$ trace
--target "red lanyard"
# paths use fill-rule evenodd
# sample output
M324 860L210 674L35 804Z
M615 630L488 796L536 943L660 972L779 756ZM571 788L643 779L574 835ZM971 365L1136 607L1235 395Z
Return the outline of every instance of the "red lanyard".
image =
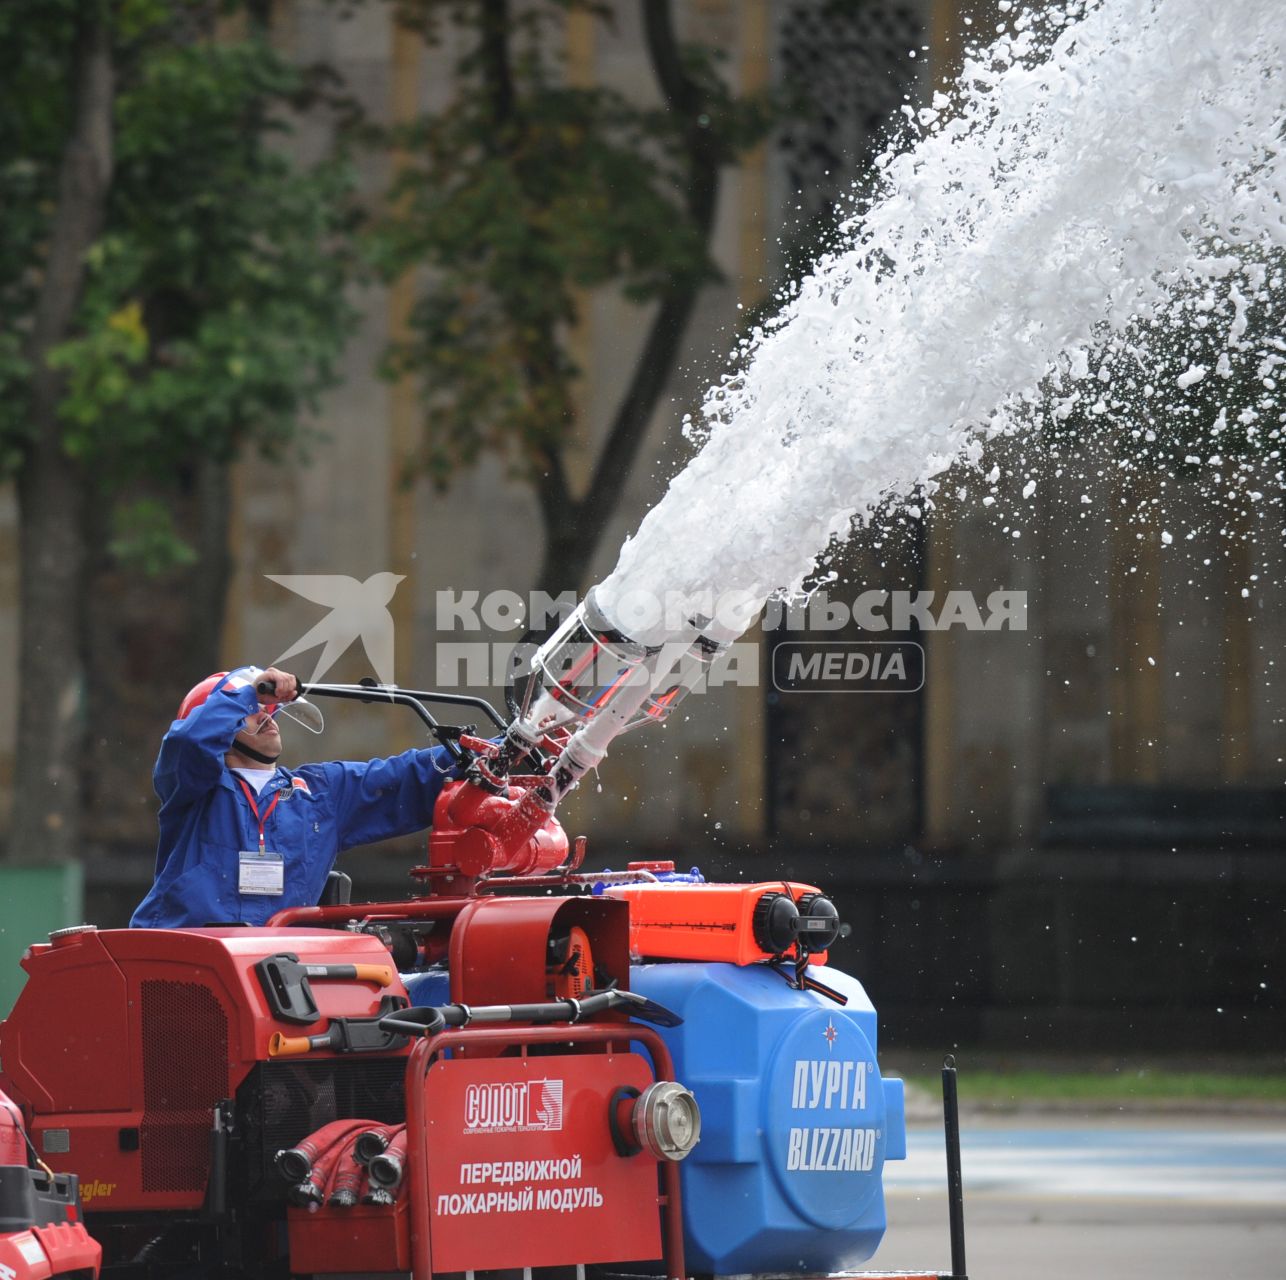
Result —
M250 787L244 779L238 776L237 780L245 794L259 826L259 851L262 855L265 851L265 840L264 831L266 822L275 808L281 796L280 788L275 793L273 799L266 812L261 816L253 793Z

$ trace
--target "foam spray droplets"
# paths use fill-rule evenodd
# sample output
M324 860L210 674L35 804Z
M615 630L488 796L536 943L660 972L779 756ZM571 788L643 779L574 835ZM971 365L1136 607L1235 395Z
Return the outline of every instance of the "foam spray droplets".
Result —
M1274 412L1263 421L1269 440L1282 436L1274 393L1281 356L1281 264L1286 246L1286 158L1283 154L1285 24L1278 0L1104 0L1058 6L1018 17L994 45L967 60L952 96L939 94L908 125L915 133L880 158L877 192L844 229L843 247L818 261L771 322L755 333L741 365L708 392L690 435L701 448L626 546L599 595L620 624L647 641L664 639L664 623L634 613L633 600L728 592L761 601L777 590L799 590L828 546L889 497L919 492L931 505L935 478L960 458L977 460L988 437L1013 431L1031 419L1033 405L1062 416L1103 396L1090 364L1105 369L1126 355L1146 372L1149 327L1199 308L1212 364L1180 369L1176 394L1214 379L1246 351L1246 310L1267 307L1273 332L1252 355Z

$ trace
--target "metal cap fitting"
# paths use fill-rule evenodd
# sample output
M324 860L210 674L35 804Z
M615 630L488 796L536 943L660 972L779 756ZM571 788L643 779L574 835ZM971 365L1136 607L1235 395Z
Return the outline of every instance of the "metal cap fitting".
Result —
M636 1140L643 1148L659 1158L675 1161L684 1160L700 1139L701 1121L700 1112L695 1096L686 1088L674 1081L657 1081L644 1090L634 1106L631 1119Z

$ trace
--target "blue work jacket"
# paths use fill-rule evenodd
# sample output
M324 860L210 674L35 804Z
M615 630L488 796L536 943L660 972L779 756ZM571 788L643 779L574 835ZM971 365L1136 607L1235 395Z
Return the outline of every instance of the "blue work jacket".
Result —
M276 775L254 800L261 814L266 814L276 792L281 796L264 824L265 847L284 858L284 886L282 895L244 895L239 892L239 854L259 848L259 823L237 777L223 761L246 717L258 708L252 680L235 671L184 719L173 722L163 740L152 778L161 803L155 883L130 920L133 927L188 927L231 922L261 924L282 908L316 904L339 851L356 846L412 833L430 826L435 802L444 782L454 775L450 755L441 747L410 751L382 760L309 764L293 770L277 766Z

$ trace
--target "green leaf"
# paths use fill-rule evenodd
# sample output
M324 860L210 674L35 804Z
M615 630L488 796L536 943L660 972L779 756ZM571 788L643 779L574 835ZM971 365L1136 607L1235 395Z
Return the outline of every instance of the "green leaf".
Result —
M142 499L118 507L113 511L112 536L108 545L109 552L121 565L140 571L149 576L157 576L170 570L195 564L197 557L195 550L180 538L174 529L169 511L164 504L153 499Z

